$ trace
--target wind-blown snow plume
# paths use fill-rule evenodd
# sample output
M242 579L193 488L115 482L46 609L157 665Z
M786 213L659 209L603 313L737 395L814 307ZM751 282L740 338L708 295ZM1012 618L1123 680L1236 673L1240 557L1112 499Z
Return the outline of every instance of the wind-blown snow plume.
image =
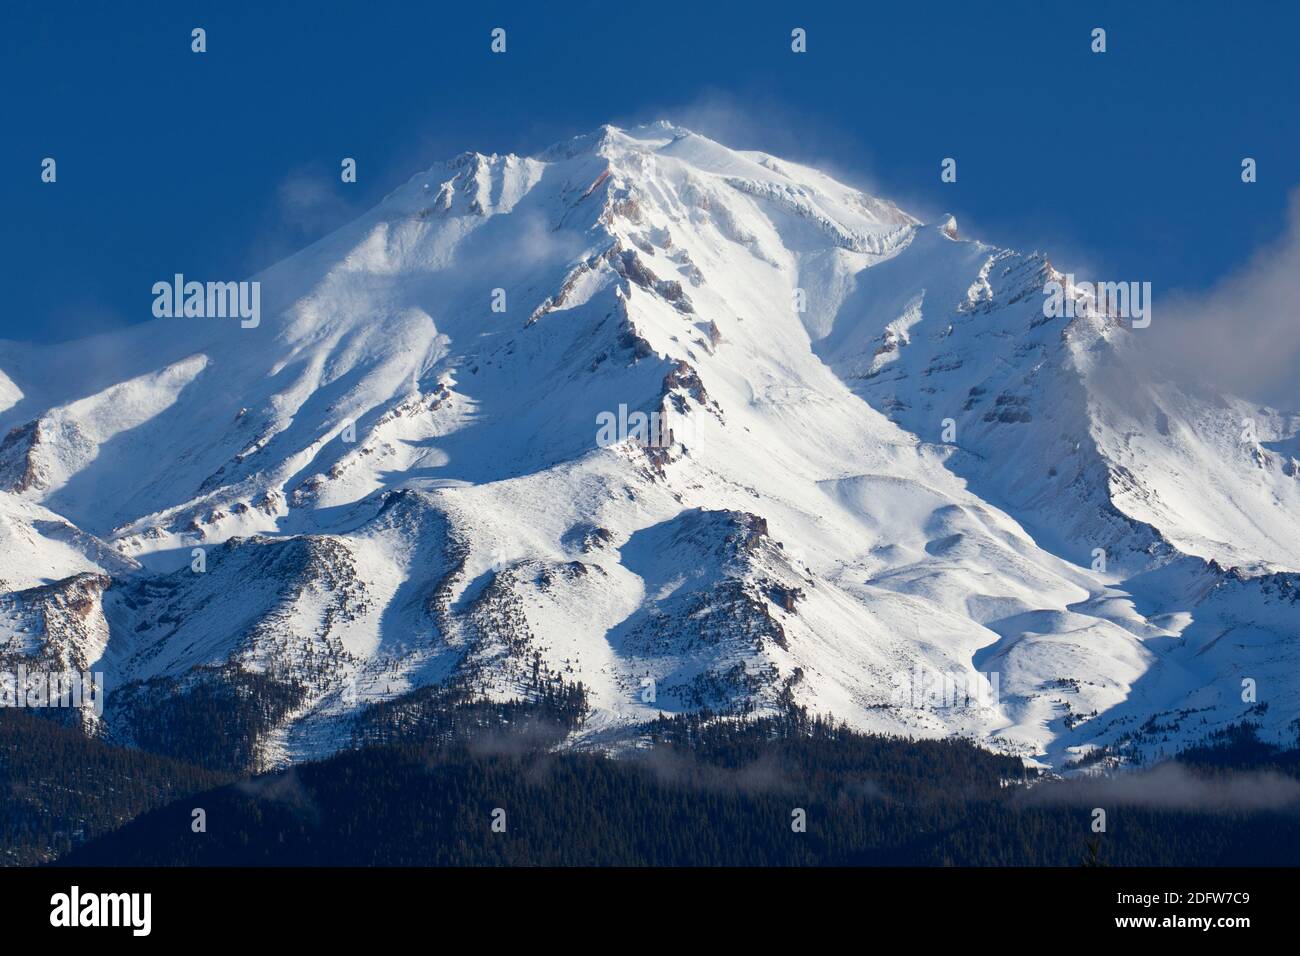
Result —
M1292 411L1300 411L1300 333L1300 191L1291 195L1287 231L1275 244L1255 255L1246 266L1203 293L1177 293L1161 305L1168 319L1153 330L1151 361L1190 383L1209 382L1225 390Z

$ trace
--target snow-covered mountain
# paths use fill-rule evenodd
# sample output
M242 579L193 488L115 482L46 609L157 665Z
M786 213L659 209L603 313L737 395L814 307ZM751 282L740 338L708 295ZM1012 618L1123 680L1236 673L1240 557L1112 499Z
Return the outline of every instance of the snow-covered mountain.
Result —
M1300 702L1300 416L1182 387L1147 369L1133 329L1076 292L1078 318L1045 318L1043 285L1063 278L1048 260L963 239L951 218L930 225L807 167L660 124L628 130L606 127L530 158L467 153L419 174L364 216L260 275L262 320L251 329L230 318L164 318L56 347L0 345L0 668L22 660L105 671L109 706L87 729L149 746L167 702L223 688L259 701L248 744L262 766L320 756L345 743L354 715L420 688L456 681L494 699L527 698L550 680L581 681L593 710L573 740L600 746L626 740L656 715L700 708L758 713L793 704L886 733L960 734L1058 767L1098 747L1149 756L1248 717L1273 737L1292 736ZM917 675L959 675L987 693L940 705L899 691Z

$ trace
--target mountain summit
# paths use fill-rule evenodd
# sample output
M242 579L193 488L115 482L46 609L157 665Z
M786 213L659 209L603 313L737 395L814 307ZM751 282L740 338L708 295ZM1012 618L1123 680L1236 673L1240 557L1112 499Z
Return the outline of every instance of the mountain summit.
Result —
M962 239L951 216L931 225L808 167L661 123L625 130L607 126L529 157L466 153L415 176L365 215L259 275L261 320L174 316L65 346L0 345L0 670L24 666L104 672L107 709L77 715L86 731L175 754L205 738L177 727L202 727L236 747L237 762L260 768L320 756L346 745L374 713L400 713L449 691L482 702L578 696L586 709L570 739L608 747L629 741L657 714L698 710L749 715L797 706L884 733L972 736L989 746L1059 767L1099 750L1127 759L1170 750L1247 718L1280 738L1300 705L1300 464L1293 456L1300 416L1158 381L1137 357L1137 329L1071 285L1048 260ZM1072 317L1047 316L1044 288L1065 282Z

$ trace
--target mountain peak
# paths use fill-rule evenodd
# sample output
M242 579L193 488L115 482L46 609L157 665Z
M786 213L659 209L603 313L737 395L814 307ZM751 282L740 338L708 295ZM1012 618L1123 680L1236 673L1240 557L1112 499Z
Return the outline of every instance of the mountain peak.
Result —
M585 153L603 155L629 150L644 152L654 152L682 137L698 135L666 120L659 120L654 122L625 128L609 124L603 124L593 130L556 143L538 153L535 158L548 162L563 161Z
M1142 747L1131 728L1186 712L1194 686L1198 735L1239 716L1239 672L1277 680L1269 732L1296 710L1295 660L1276 650L1297 635L1292 578L1224 580L1224 569L1267 560L1281 573L1300 567L1300 486L1293 474L1295 422L1235 405L1209 405L1125 371L1127 331L1102 338L1043 312L1044 259L957 239L952 216L929 225L808 165L723 145L666 121L625 128L606 125L531 157L466 152L415 177L369 214L261 274L267 318L253 329L214 317L175 317L0 371L0 436L0 571L14 597L0 620L0 646L79 655L127 689L151 681L280 680L287 707L258 750L267 762L312 758L340 745L337 730L364 707L452 681L502 701L538 694L559 674L581 682L608 740L668 711L763 712L793 703L887 733L968 735L1060 765L1092 746ZM894 700L897 676L1000 673L1003 701L934 709ZM1245 415L1257 419L1258 442L1236 441ZM88 590L76 575L104 573L115 586ZM153 719L109 710L110 726ZM59 372L93 368L94 382Z

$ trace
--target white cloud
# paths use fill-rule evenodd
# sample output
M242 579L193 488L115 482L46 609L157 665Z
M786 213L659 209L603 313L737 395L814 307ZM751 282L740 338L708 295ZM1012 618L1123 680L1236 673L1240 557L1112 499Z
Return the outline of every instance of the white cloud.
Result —
M1300 189L1292 193L1287 232L1275 243L1257 253L1247 265L1202 293L1177 292L1161 300L1157 291L1154 320L1147 339L1153 362L1176 370L1189 381L1210 384L1237 395L1290 410L1300 409Z

